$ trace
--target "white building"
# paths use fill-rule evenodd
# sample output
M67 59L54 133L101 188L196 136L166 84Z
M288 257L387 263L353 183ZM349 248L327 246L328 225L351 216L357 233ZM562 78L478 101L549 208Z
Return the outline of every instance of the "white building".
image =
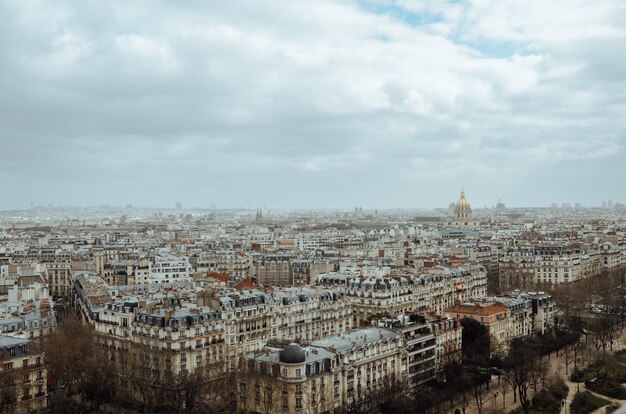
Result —
M190 281L191 270L188 258L185 256L177 256L172 254L162 253L158 253L150 264L148 270L149 274L147 282L151 284L172 283L179 281Z

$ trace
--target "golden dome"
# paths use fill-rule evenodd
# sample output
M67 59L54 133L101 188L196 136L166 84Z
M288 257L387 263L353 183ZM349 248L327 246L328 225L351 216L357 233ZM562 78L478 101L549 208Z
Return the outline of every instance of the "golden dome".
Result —
M469 201L466 199L465 194L463 189L463 187L459 198L456 204L457 207L461 207L469 206Z

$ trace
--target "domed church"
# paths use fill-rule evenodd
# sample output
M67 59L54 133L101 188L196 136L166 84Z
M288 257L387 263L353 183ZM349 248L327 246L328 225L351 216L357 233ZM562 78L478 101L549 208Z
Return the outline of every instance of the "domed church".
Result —
M455 205L454 210L454 220L447 223L450 227L461 228L474 227L479 226L480 223L478 221L474 221L472 217L472 211L469 200L466 198L465 193L463 187L462 187L460 195Z
M466 199L464 191L462 186L461 194L459 198L456 203L454 212L455 222L464 222L472 220L472 212L470 204L468 200Z

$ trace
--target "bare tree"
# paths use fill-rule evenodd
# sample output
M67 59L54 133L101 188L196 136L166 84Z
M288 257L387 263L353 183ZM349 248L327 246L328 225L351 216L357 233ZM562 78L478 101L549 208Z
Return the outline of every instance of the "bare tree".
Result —
M168 412L179 414L196 414L207 413L209 410L209 406L205 396L205 392L208 384L204 373L200 370L196 370L190 373L183 372L171 378L169 387L166 387L167 393L169 397Z
M478 413L480 414L483 412L483 408L485 400L489 393L489 384L488 380L485 382L475 380L472 389L472 395L475 401Z
M498 388L502 396L502 409L505 410L506 408L506 397L508 390L512 388L511 387L510 383L503 378L502 380L498 382ZM513 388L513 390L515 396L515 392Z
M305 408L305 412L309 414L319 414L328 411L328 404L333 403L332 392L332 388L328 386L327 380L321 378L316 381L311 381L310 388L306 389L303 395L303 407Z
M115 367L105 350L98 343L91 327L74 318L67 318L44 341L44 358L48 371L48 377L53 381L51 396L49 400L53 412L81 412L93 410L100 406L103 402L111 400L114 391Z
M566 370L566 375L569 375L569 366L572 362L574 357L572 352L571 347L566 346L562 351L561 356L561 360L564 362Z
M502 375L503 380L511 389L513 393L514 400L512 401L517 404L517 391L514 372L510 370L507 370L503 376Z
M579 339L579 340L573 343L571 347L573 354L574 370L578 369L578 363L579 359L582 359L585 352L586 346L586 342L582 341L584 340Z
M530 406L530 399L528 391L532 387L536 389L538 385L545 377L547 369L546 365L542 364L535 350L531 347L527 346L523 339L517 338L511 342L511 347L507 356L504 362L508 377L517 393L521 405L525 413L528 414Z

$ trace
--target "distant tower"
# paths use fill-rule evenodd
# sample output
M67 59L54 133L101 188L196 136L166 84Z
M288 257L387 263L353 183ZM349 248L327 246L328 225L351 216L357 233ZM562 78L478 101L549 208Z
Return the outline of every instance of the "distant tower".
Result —
M460 222L466 222L472 220L472 212L470 204L468 200L466 199L464 191L462 186L462 190L459 198L455 205L454 213L455 221Z
M504 203L503 203L501 198L498 198L497 204L496 205L496 209L505 209L506 207Z
M177 210L181 210L183 207L183 206L182 202L177 202L176 201L175 206Z
M255 222L260 222L262 219L262 212L260 208L258 208L256 212Z

